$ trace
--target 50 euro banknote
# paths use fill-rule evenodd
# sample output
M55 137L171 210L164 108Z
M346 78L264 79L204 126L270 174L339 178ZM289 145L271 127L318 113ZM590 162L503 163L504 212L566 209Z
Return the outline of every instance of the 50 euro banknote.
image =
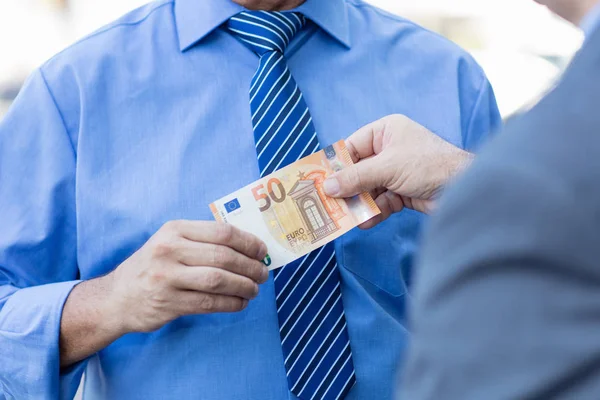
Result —
M254 234L266 243L269 253L263 262L272 270L291 262L337 238L362 223L378 215L380 211L371 196L366 192L349 199L336 199L326 196L323 189L323 183L328 176L352 164L352 160L343 140L285 167L209 205L216 221L228 223Z

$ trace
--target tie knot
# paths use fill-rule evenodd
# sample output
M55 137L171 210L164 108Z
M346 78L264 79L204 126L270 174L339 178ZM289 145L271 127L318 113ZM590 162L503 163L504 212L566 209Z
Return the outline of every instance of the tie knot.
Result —
M227 29L234 34L248 46L252 51L261 56L268 52L277 51L283 54L286 48L297 33L304 27L306 20L302 14L295 12L277 12L255 11L245 11L231 18L227 23Z

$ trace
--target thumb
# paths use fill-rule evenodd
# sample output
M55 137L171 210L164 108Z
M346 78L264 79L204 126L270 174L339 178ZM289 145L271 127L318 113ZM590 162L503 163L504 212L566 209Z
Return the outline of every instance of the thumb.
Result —
M381 187L382 187L383 177L378 168L378 156L367 159L365 159L356 164L349 166L334 174L324 182L323 188L326 194L331 197L346 198Z

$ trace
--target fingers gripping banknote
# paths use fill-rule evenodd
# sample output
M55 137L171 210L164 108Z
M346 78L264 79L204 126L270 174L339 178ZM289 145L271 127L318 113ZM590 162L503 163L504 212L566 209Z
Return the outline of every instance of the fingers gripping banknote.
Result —
M272 270L289 263L337 238L362 223L378 215L380 211L372 198L367 192L349 199L335 199L324 195L323 183L328 176L352 164L352 160L342 140L318 152L313 154L275 172L235 192L216 201L209 206L216 220L232 224L241 229L252 233L263 240L267 245L269 253L263 262Z

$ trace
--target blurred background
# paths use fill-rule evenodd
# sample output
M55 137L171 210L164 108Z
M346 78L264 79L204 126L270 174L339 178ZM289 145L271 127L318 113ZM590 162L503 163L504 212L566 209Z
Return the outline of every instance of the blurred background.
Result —
M582 35L578 30L553 16L544 8L529 0L367 0L376 6L415 21L422 25L447 37L472 53L485 70L495 89L502 114L505 118L534 102L550 87L582 43ZM93 31L131 9L148 1L141 0L0 0L0 118L7 109L28 74L47 59L74 41Z

